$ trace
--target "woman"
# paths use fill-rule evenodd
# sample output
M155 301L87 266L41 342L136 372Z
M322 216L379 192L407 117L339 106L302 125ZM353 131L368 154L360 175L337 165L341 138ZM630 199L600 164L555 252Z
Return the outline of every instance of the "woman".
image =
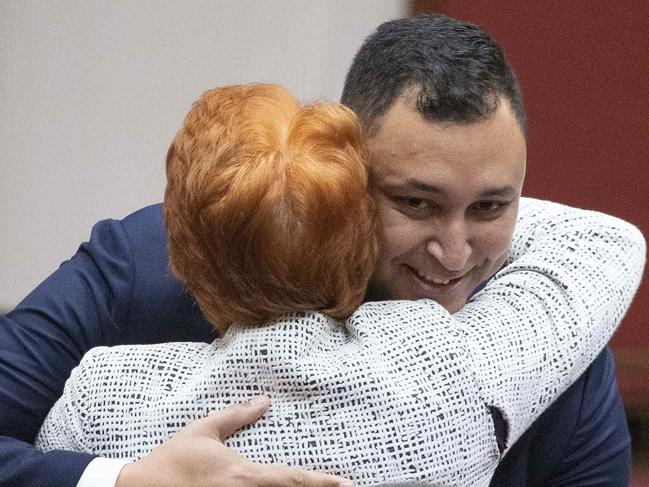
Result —
M612 217L530 199L523 203L508 264L470 303L454 316L430 300L361 303L377 255L376 216L368 192L363 144L357 118L346 108L332 104L301 106L288 92L272 84L220 88L206 92L190 111L167 156L168 183L164 205L171 267L192 293L205 316L223 335L211 344L181 343L96 349L87 354L66 385L63 396L48 415L36 442L41 449L73 449L116 458L138 459L190 421L234 401L264 392L274 399L267 417L229 439L228 444L252 460L308 466L349 477L362 485L416 481L441 485L487 485L500 457L545 408L576 379L606 343L624 313L638 285L644 260L644 242L637 229ZM500 449L492 414L503 416L507 429Z

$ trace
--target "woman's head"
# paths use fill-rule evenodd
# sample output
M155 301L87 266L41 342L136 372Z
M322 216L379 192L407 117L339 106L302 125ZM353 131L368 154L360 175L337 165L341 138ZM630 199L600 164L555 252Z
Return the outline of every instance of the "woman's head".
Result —
M164 205L171 268L193 295L207 319L221 331L233 323L260 324L294 310L318 310L337 318L348 316L361 302L375 263L377 250L376 219L373 204L367 193L367 175L360 126L354 114L342 105L323 103L301 106L289 92L279 86L256 84L213 89L203 94L188 114L167 155L167 186Z

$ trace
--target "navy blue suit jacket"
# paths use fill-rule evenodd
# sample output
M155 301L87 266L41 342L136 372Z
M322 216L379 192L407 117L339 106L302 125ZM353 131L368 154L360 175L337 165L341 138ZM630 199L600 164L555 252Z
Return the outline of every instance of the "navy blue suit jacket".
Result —
M89 242L82 245L75 256L65 263L12 311L0 319L0 486L49 486L74 487L92 456L62 451L42 453L31 446L46 414L62 392L65 381L86 351L95 346L173 341L212 341L214 333L190 298L168 272L166 242L160 204L140 210L122 221L103 221L94 226ZM546 411L505 457L492 482L494 486L552 485L589 486L621 486L629 484L630 440L615 377L612 355L607 348L579 380Z

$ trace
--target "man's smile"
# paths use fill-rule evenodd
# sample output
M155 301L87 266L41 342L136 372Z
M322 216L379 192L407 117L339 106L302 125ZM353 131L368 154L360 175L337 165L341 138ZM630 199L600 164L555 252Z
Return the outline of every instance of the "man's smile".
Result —
M420 287L432 293L436 296L440 293L452 293L456 288L460 286L464 277L469 273L466 273L458 277L439 277L426 274L407 264L402 264L407 271L409 275L417 281Z

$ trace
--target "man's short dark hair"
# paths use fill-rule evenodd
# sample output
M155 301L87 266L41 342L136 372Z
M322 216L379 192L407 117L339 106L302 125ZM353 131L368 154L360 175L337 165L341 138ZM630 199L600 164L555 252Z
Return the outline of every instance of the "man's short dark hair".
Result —
M508 100L522 130L526 131L526 121L518 80L505 58L501 48L480 26L439 14L393 20L380 25L376 31L366 39L356 56L347 75L341 101L356 112L371 136L377 129L376 120L391 107L398 97L412 90L416 109L430 121L472 122L489 117L496 110L501 95Z

